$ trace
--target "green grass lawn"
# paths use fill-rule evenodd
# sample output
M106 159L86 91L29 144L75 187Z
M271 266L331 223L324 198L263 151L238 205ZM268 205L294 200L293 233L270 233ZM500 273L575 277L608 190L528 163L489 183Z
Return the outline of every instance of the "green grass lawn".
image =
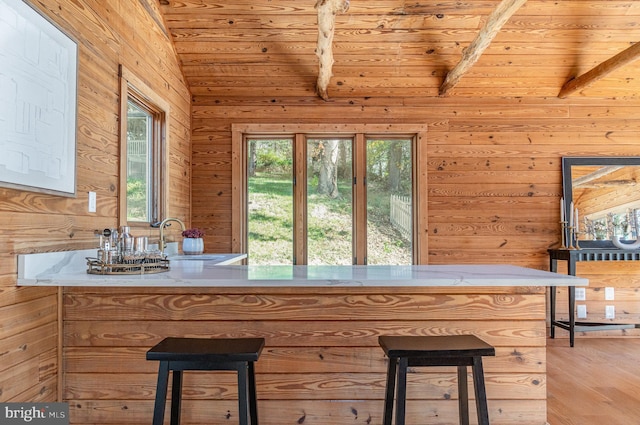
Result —
M291 176L258 173L249 179L249 264L285 264L289 265L293 263L293 209ZM307 225L308 245L308 264L352 264L352 221L351 186L349 181L340 186L341 197L332 198L314 193L308 193L308 221ZM369 257L379 264L411 264L410 242L403 239L393 230L388 218L389 212L389 204L388 195L380 196L370 188L368 194L369 205L368 222Z

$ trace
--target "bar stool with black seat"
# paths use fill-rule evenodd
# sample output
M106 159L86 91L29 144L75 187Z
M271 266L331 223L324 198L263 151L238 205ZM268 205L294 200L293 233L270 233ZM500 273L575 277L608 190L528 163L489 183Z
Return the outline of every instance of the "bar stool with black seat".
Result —
M482 356L495 356L495 348L473 335L456 335L454 336L379 336L379 343L389 359L385 398L383 425L391 425L392 421L394 402L394 389L396 393L396 418L395 425L405 425L407 367L438 366L457 366L459 399L458 403L460 424L469 425L467 378L467 366L472 366L478 421L478 425L489 425L488 412L482 362Z
M235 338L229 339L185 338L167 337L147 352L146 360L160 360L154 409L153 425L162 425L164 420L165 406L167 393L169 370L173 374L171 398L171 425L179 425L180 421L182 376L182 372L188 370L194 371L213 370L237 370L238 381L239 425L258 425L256 388L254 364L258 359L265 344L264 338Z

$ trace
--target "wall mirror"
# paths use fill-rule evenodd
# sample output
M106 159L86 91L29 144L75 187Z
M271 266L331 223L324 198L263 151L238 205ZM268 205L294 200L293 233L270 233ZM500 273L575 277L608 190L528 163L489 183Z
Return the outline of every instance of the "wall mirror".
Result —
M562 161L564 208L567 219L575 213L578 217L575 225L578 230L577 238L581 248L590 248L612 247L612 237L617 236L622 240L637 240L639 235L640 211L640 157L564 157ZM572 213L571 206L572 202L574 209Z

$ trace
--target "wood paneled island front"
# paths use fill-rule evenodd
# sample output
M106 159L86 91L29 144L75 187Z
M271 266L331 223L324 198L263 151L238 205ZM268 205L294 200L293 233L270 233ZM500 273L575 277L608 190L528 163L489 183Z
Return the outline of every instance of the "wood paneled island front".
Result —
M205 261L183 262L161 276L72 276L60 270L56 277L43 275L22 284L62 286L62 348L63 398L70 403L71 424L149 424L152 416L157 364L145 361L146 350L167 336L210 337L265 337L266 346L256 366L260 425L310 424L314 425L381 424L387 362L377 342L378 335L441 335L474 334L496 347L496 358L485 358L485 372L491 424L546 424L545 286L587 285L586 279L511 266L497 265L308 267L212 266ZM457 423L456 369L452 368L418 368L408 376L407 424L432 424ZM236 382L233 375L197 372L185 375L183 424L237 424Z

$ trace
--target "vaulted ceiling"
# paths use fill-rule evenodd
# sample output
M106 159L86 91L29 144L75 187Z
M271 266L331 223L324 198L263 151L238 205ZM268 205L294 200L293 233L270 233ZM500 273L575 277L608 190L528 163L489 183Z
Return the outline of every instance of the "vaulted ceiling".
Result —
M224 98L290 97L303 98L316 97L318 20L315 0L159 0L161 12L173 39L193 94ZM383 97L400 97L410 99L437 96L447 74L461 59L464 48L468 47L487 24L487 17L500 5L500 0L351 0L348 11L336 15L333 49L333 74L328 87L329 99ZM528 0L512 15L477 61L446 95L482 97L507 96L557 97L564 84L628 49L640 40L640 1L596 0ZM627 60L624 65L569 95L599 98L640 98L640 61Z

